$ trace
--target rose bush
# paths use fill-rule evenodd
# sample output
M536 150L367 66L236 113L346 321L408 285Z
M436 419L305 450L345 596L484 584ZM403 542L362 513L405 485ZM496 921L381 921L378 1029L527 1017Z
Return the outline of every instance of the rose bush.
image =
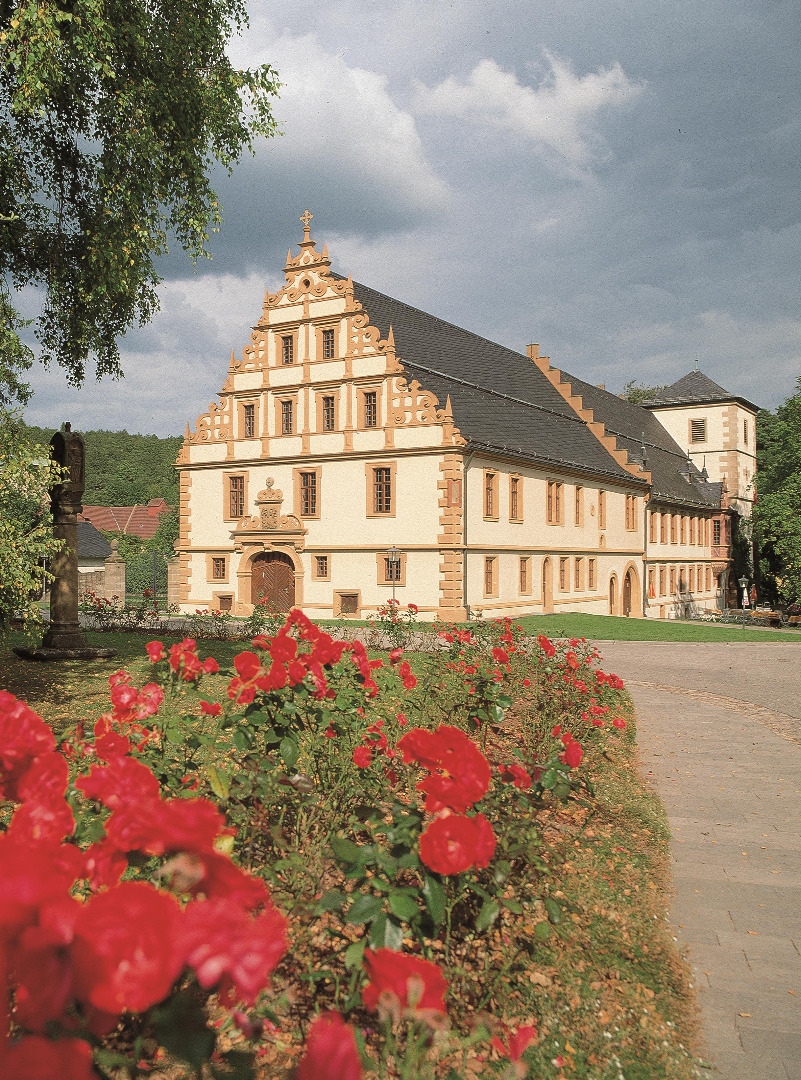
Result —
M272 972L291 964L317 993L336 979L332 1007L311 1025L296 1076L354 1080L379 1057L416 1076L433 1075L437 1057L491 1039L491 1022L447 1035L446 978L437 961L522 909L506 892L507 883L530 869L539 837L533 810L579 785L583 745L619 726L619 680L594 671L587 643L526 645L509 621L471 632L446 630L442 652L414 670L399 646L382 659L372 658L360 642L338 642L295 610L272 637L258 635L225 672L213 658L200 659L196 639L146 644L153 679L139 688L124 670L109 677L110 708L89 728L81 724L60 742L31 708L0 692L0 791L8 811L0 845L0 1003L4 1020L0 1076L89 1078L119 1067L136 1076L164 1057L222 1077L230 1067L241 1078L256 1073ZM317 894L318 939L328 942L329 957L314 964L289 942L300 927L281 913L265 881L286 891L288 875L306 873L303 845L311 834L330 837L330 855L320 874L339 886ZM526 738L504 723L514 690L523 687L545 703L551 727L542 737ZM492 1044L518 1068L533 1025ZM369 1048L349 1019L361 1009L380 1012L380 1024ZM234 1047L217 1036L222 1029L238 1033ZM223 681L222 693L208 693L205 680Z

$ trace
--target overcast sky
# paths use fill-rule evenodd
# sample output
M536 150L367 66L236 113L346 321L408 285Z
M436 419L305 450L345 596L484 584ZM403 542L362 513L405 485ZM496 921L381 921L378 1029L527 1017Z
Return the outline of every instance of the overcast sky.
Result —
M123 340L124 382L89 381L79 393L67 389L59 371L34 372L30 423L177 434L213 401L226 373L231 348L239 355L260 312L264 290L280 286L287 248L302 239L299 216L308 206L318 247L327 241L335 270L514 349L536 341L553 365L618 392L628 380L670 384L695 365L728 390L771 409L792 393L801 369L798 171L801 127L798 0L494 0L329 0L325 5L251 0L251 29L230 48L239 66L270 62L284 83L275 111L285 131L218 183L226 223L213 244L214 259L195 272L177 256L165 261L160 316Z

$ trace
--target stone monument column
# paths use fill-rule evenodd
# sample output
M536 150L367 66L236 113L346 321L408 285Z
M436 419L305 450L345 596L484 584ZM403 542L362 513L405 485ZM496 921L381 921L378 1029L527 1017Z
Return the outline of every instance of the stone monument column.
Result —
M51 455L54 461L62 467L62 480L51 488L51 506L54 536L63 541L62 547L52 560L51 571L54 577L51 588L50 613L50 624L41 646L35 649L15 648L15 653L23 658L37 660L58 660L108 658L116 655L116 650L89 646L79 623L78 601L77 515L82 511L82 498L85 486L85 446L81 436L71 431L71 425L66 423L64 432L56 432L51 440Z

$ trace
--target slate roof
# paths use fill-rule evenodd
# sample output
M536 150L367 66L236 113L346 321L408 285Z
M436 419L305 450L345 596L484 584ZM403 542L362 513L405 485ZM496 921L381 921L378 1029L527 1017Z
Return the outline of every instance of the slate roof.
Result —
M450 395L455 423L470 446L543 464L559 465L636 486L645 482L623 469L570 407L530 358L354 282L354 294L384 338L393 329L396 350L405 370L426 389L436 394L442 407Z
M744 398L730 393L721 387L699 370L693 370L673 384L660 392L647 402L643 403L645 408L653 408L662 405L676 405L739 401L755 411L760 408Z
M77 520L77 553L79 559L105 559L111 555L111 547L109 542L89 520Z
M607 434L616 437L617 448L628 452L630 462L643 461L642 450L644 444L646 457L645 467L652 475L652 492L654 497L707 508L720 506L722 484L704 482L696 465L688 461L687 455L654 415L645 409L563 372L562 378L570 382L574 394L581 397L583 406L592 409L594 418L604 423Z
M104 507L100 506L84 506L80 520L91 521L95 527L104 531L122 533L138 537L145 540L151 539L158 528L160 516L169 509L165 499L153 499L146 505Z
M520 457L533 462L566 466L636 485L646 482L624 470L591 432L530 358L355 282L354 294L385 338L392 326L397 353L405 369L444 404L449 394L456 424L471 446ZM722 485L707 482L653 413L561 371L562 380L571 382L572 390L615 437L618 449L627 451L629 463L641 463L644 439L653 495L669 501L709 508L720 506ZM733 398L720 388L716 390L728 400Z

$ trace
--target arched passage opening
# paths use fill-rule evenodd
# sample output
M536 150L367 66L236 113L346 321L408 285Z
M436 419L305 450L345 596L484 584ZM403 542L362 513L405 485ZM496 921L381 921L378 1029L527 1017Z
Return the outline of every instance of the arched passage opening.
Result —
M642 614L642 596L639 576L635 567L630 565L626 570L623 581L622 590L622 614L627 617L632 616L637 617Z

